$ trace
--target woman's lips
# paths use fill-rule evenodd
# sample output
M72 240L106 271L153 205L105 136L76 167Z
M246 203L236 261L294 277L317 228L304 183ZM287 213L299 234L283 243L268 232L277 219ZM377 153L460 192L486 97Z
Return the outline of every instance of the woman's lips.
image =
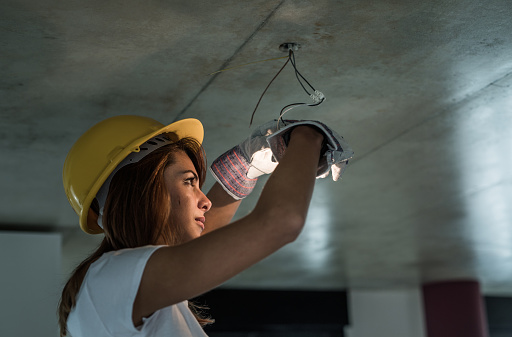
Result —
M205 225L204 227L205 217L199 217L195 219L196 223L202 228L203 231L205 227Z

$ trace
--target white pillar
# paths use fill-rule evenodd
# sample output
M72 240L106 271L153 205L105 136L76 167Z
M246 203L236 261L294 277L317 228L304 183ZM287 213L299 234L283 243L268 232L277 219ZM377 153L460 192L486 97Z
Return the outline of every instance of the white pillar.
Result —
M421 290L417 288L397 290L350 290L348 294L349 312L351 325L346 331L346 337L426 337L424 318L422 296Z
M58 336L56 308L61 289L61 234L50 233L0 232L0 336L34 337L54 337Z

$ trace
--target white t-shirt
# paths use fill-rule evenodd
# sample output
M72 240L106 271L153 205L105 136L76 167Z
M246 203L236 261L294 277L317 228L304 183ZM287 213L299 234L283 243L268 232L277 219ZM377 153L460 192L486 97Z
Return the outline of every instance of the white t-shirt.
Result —
M134 336L141 337L145 336L158 337L190 337L207 336L188 307L188 302L184 301L157 311L143 322L142 326L134 327L132 319L132 311L134 302L145 266L152 253L157 250L159 246L147 246L131 249L126 249L105 253L90 266L79 291L75 308L71 312L67 320L68 330L72 337L125 337Z

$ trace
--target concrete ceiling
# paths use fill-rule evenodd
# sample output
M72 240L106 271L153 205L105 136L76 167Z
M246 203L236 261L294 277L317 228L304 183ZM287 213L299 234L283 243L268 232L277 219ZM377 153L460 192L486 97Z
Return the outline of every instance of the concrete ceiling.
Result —
M162 0L142 1L66 1L2 0L0 14L0 114L1 168L0 222L3 229L55 230L64 232L64 263L71 266L91 250L101 237L89 237L78 230L77 219L64 195L60 176L64 159L73 142L92 125L105 118L122 114L142 114L166 123L192 116L205 123L205 148L210 161L249 134L249 119L262 91L286 60L268 61L212 75L215 70L286 55L277 48L283 42L298 42L303 47L295 53L299 71L328 98L319 108L297 108L287 113L288 118L322 120L345 137L356 153L341 181L318 180L306 228L298 241L227 283L234 287L320 289L408 287L435 280L470 277L480 280L486 294L512 294L512 57L512 3L508 0L411 1L330 0L180 1ZM289 64L266 93L255 116L255 125L274 119L286 104L308 101ZM238 216L248 213L257 199L252 195L241 208ZM206 189L214 182L209 176Z

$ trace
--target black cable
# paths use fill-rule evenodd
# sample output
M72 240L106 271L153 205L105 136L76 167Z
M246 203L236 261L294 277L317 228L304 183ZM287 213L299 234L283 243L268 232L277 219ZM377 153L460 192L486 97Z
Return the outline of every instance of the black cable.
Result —
M292 108L290 109L285 111L286 108L290 107L303 106L307 106L311 107L320 105L326 99L322 98L318 103L314 103L310 104L306 103L293 103L283 107L280 113L278 121L279 123L279 120L283 120L284 123L284 121L282 118L284 114L292 109L294 108ZM285 124L286 126L286 123Z
M249 128L252 124L254 115L264 95L272 83L286 66L290 60L290 58L288 58L284 65L282 67L279 71L273 78L267 86L260 97L254 110L251 116L251 118Z
M302 87L305 92L309 95L311 95L310 94L303 84L299 77L299 73L300 74L297 69L295 63L295 58L293 53L290 49L290 57L291 63L295 70L294 70L297 80ZM293 60L292 58L293 55ZM302 75L301 76L302 78Z
M291 48L289 51L289 58L290 62L294 68L296 77L298 81L306 93L310 96L312 96L308 91L302 82L300 78L302 78L307 84L316 94L317 92L316 90L299 71L297 68L294 53ZM278 125L280 120L284 121L282 118L285 113L298 106L309 106L311 107L320 105L325 99L322 94L322 98L318 102L310 104L306 103L293 103L283 107L279 114ZM287 110L285 109L290 108Z
M300 76L309 86L313 91L317 91L298 70L296 66L295 56L293 50L290 49L290 58L292 66L294 67L296 76L299 82L307 94L310 95L310 94L306 88L304 86L299 77Z
M296 77L299 83L307 94L311 97L316 101L319 98L320 94L322 98L317 102L312 104L304 103L293 103L286 106L282 109L279 116L278 123L279 125L279 120L281 120L283 115L290 110L297 106L317 106L321 104L325 99L322 94L316 91L316 90L299 71L297 68L294 53L292 49L289 49L288 59L278 72L273 78L267 86L261 95L251 116L250 125L248 126L252 126L253 119L256 111L263 97L270 86L273 82L286 66L290 62L294 69ZM315 98L313 98L304 85L301 80L301 78L305 81L310 88L315 92ZM290 107L293 107L288 110L284 110Z

